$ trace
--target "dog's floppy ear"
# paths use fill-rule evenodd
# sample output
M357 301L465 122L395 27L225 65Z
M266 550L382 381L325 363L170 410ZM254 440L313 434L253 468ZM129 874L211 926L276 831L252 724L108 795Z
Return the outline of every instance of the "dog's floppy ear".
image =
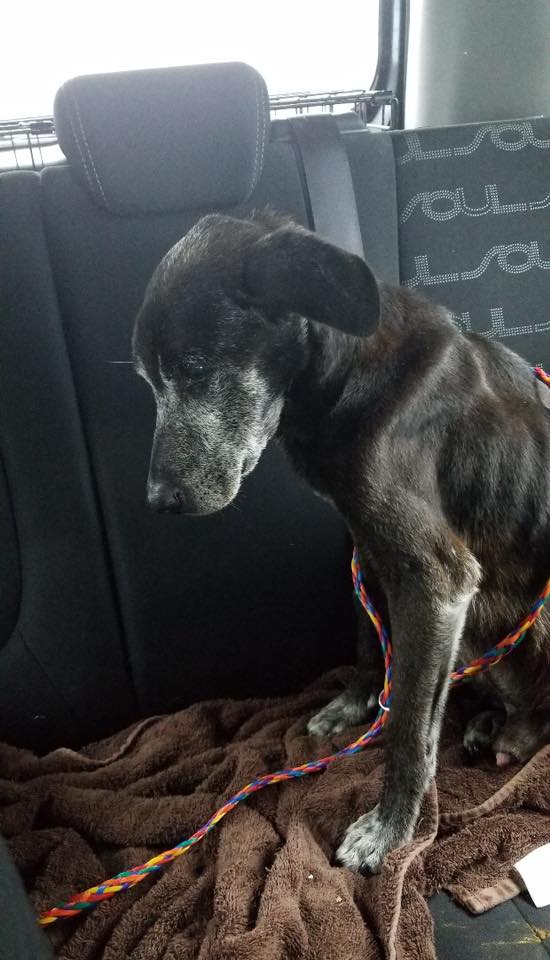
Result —
M246 296L263 308L271 318L294 313L316 320L356 336L367 336L375 331L379 323L380 303L377 282L369 267L362 259L322 240L314 234L298 227L285 225L257 240L247 251L243 272L244 285Z

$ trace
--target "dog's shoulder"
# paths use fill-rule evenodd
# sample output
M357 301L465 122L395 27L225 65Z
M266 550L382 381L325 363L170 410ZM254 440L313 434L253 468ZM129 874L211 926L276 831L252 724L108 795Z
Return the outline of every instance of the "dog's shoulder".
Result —
M445 339L450 342L460 338L460 329L454 321L452 312L445 307L430 300L418 291L382 283L379 285L381 312L381 322L387 329L391 328L402 333L405 338L409 335L420 336L430 336L435 340Z

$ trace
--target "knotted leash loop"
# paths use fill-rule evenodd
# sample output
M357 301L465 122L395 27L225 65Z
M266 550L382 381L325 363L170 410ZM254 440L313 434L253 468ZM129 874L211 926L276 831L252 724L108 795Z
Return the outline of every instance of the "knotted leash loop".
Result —
M257 777L233 796L190 837L168 850L133 868L75 895L65 902L42 913L38 922L44 926L54 923L57 919L71 917L133 886L185 853L211 831L216 824L241 802L265 787L325 770L334 761L359 752L381 733L389 715L391 704L392 664L392 650L390 636L367 592L356 548L353 553L351 568L355 592L376 630L384 657L385 671L384 686L379 697L379 710L370 728L355 741L333 754L298 766ZM452 686L462 682L498 663L517 648L539 616L550 595L550 578L544 590L527 615L516 628L494 647L479 658L453 672L449 678ZM539 366L533 369L536 376L550 387L550 377Z

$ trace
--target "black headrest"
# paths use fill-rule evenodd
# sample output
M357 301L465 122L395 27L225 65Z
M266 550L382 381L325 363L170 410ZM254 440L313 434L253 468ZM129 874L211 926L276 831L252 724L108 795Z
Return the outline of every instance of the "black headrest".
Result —
M224 207L245 201L255 188L262 171L265 144L269 131L269 101L263 77L243 62L94 75L75 78L64 84L58 92L54 108L56 133L65 156L79 172L86 188L100 205L116 214L149 213L193 208Z

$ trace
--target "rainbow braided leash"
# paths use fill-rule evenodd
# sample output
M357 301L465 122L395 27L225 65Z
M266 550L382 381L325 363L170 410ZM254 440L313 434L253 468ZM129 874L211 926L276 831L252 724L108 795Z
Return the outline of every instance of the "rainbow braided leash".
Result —
M207 835L233 808L253 794L268 786L323 771L333 762L361 751L381 733L388 717L391 703L392 653L390 637L367 592L356 548L352 560L352 574L355 592L376 629L384 658L385 670L384 686L379 698L379 710L370 728L355 741L333 754L298 766L257 777L235 794L206 821L195 833L172 848L129 870L122 872L100 884L74 895L67 901L42 913L38 922L45 927L61 918L73 917L122 891L130 889L147 877L184 854ZM453 672L450 676L450 684L455 685L495 665L517 648L537 619L550 595L550 578L545 588L527 615L513 631L481 657ZM538 378L550 388L550 377L539 366L533 370Z

